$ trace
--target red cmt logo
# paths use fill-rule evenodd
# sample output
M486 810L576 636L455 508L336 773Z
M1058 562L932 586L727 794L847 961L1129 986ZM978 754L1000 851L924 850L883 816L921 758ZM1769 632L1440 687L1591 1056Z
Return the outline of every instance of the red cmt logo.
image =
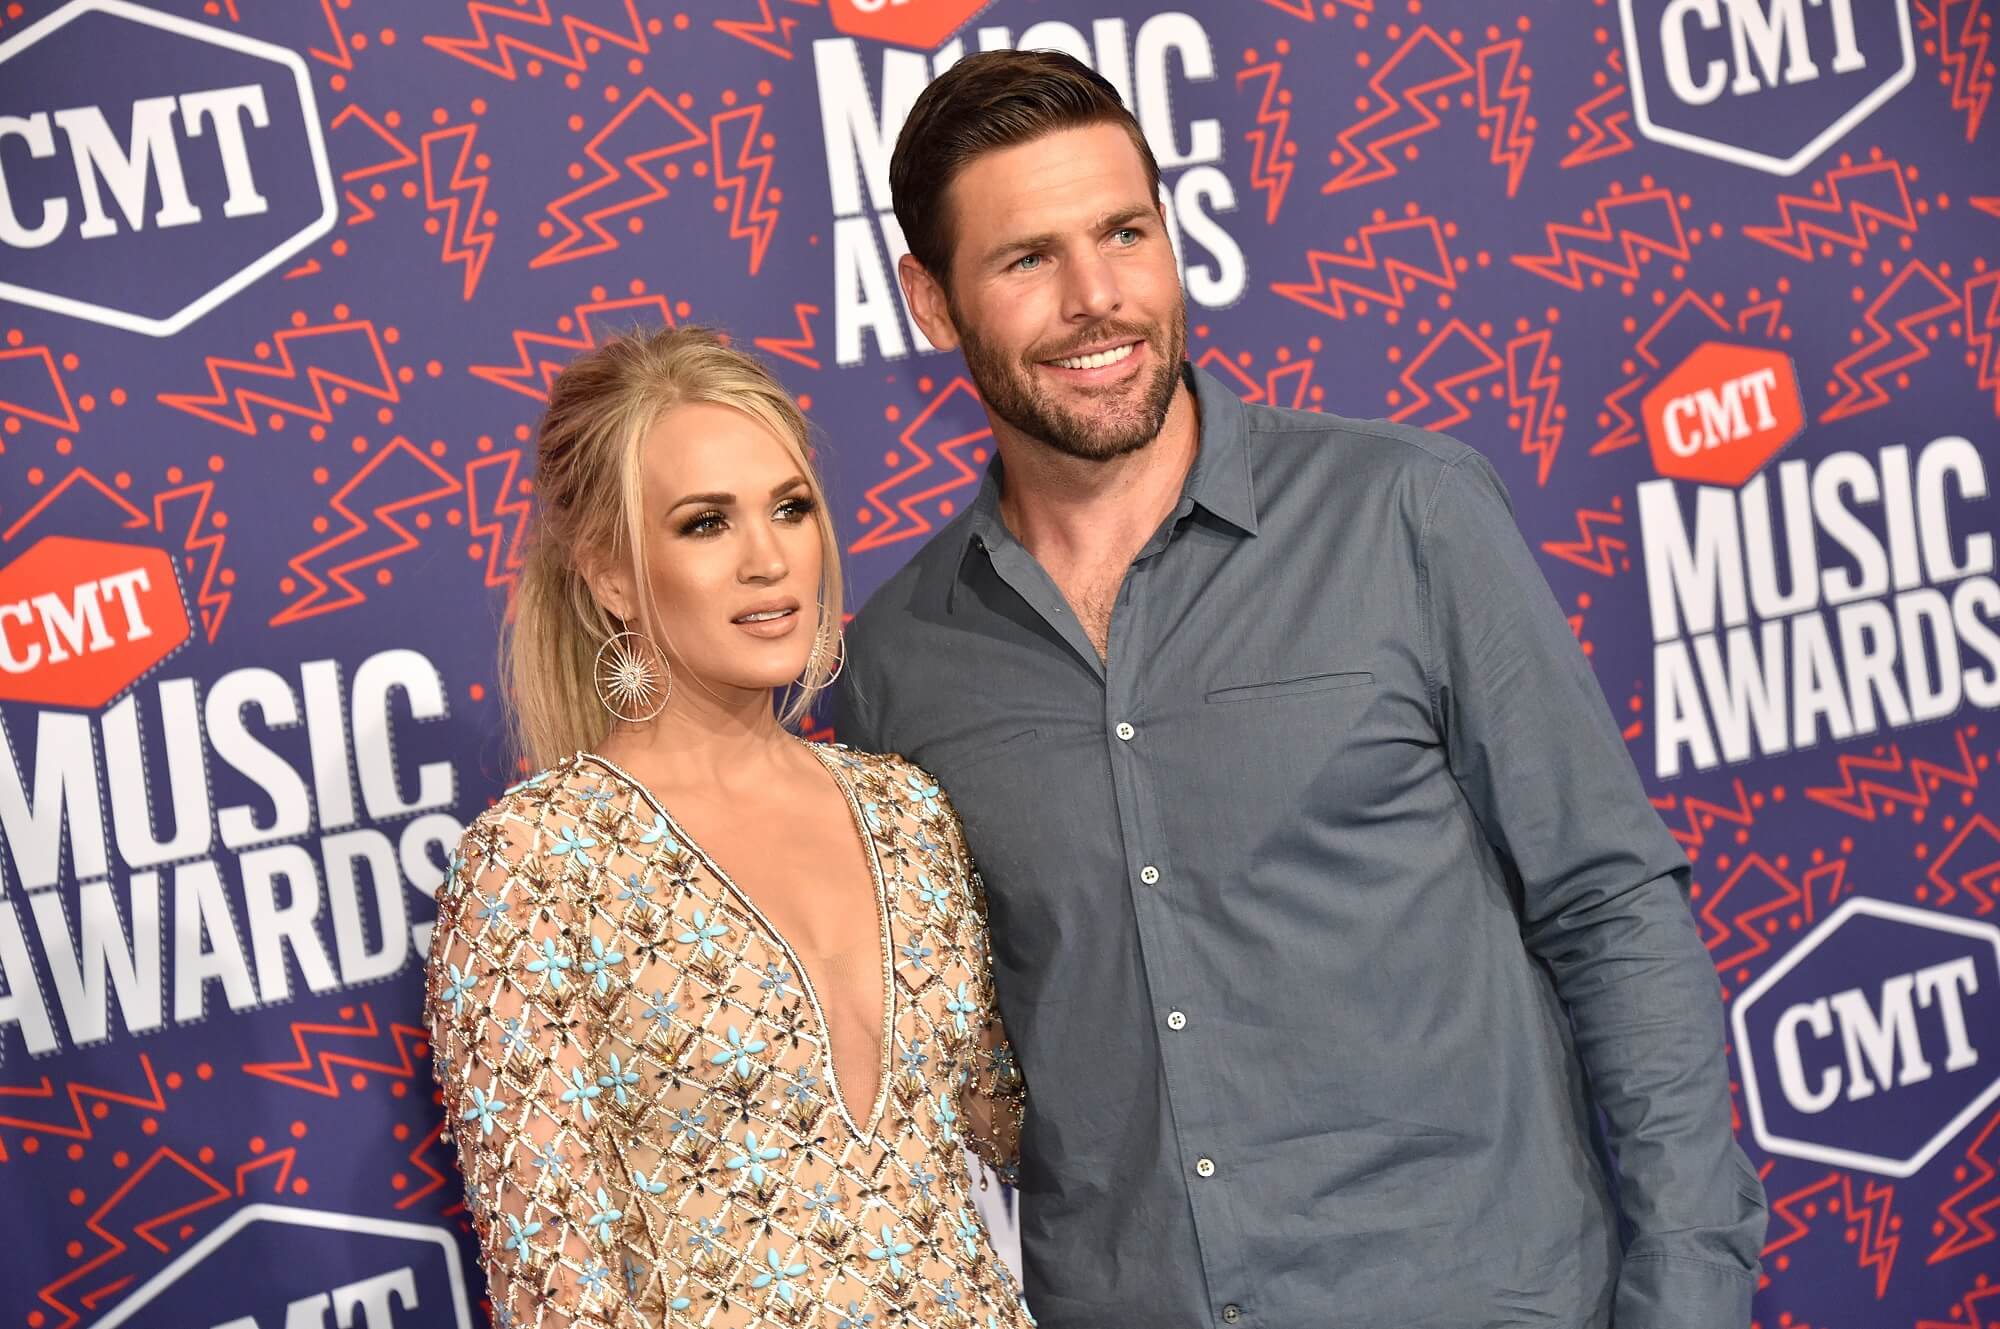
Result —
M1712 342L1702 345L1643 399L1642 411L1654 464L1663 477L1736 488L1749 480L1803 429L1804 415L1796 374L1788 355L1772 350Z
M989 0L828 0L835 27L842 33L927 50L935 48L976 13Z
M165 551L145 546L50 536L38 542L0 572L0 700L90 708L106 704L185 642L191 633L171 557Z

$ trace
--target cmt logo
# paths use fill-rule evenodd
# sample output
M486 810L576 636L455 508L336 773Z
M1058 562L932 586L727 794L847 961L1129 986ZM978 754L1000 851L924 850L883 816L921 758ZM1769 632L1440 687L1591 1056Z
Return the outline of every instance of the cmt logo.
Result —
M836 29L842 33L925 50L933 50L991 0L827 0Z
M116 0L74 0L0 45L0 298L159 337L177 332L330 230L338 217L330 172L306 65L290 50Z
M452 1235L440 1227L270 1204L254 1204L240 1210L182 1254L99 1321L93 1329L175 1325L198 1329L473 1329L459 1251Z
M1781 962L1739 996L1732 1014L1736 1048L1754 1137L1769 1152L1901 1178L1913 1175L2000 1095L2000 927L1921 909L1853 898L1805 937Z
M1798 435L1804 425L1804 409L1790 357L1776 351L1711 342L1700 347L1643 398L1642 414L1655 467L1663 477L1727 487L1740 487Z
M102 707L179 648L191 634L171 555L153 547L51 536L38 542L0 572L0 700L90 708Z
M1912 80L1915 68L1909 0L1619 0L1636 120L1646 138L1719 159L1781 175L1795 174Z

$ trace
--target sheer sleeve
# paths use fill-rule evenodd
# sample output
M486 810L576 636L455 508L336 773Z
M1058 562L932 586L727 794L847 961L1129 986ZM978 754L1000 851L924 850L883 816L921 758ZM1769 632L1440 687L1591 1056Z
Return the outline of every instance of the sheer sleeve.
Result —
M1025 1113L1026 1083L1005 1032L994 989L987 904L983 884L970 859L959 820L947 803L945 813L951 845L970 904L964 913L966 932L964 942L974 975L974 1017L977 1036L972 1060L959 1098L965 1126L964 1141L968 1149L1011 1184L1017 1180L1021 1126Z
M590 1000L588 906L546 810L534 821L508 816L501 806L480 817L462 838L438 901L426 992L426 1013L448 1132L454 1137L497 1325L507 1329L632 1329L658 1322L640 1313L634 1295L647 1274L650 1245L607 1119L612 1098L597 1057L604 1006Z

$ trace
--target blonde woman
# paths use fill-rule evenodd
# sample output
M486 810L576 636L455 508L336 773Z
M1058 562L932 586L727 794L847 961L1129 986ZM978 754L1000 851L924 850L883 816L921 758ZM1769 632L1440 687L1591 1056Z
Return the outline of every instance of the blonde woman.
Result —
M970 1199L961 1142L1004 1171L1014 1159L1023 1093L993 1007L982 898L954 814L933 780L905 761L804 742L787 730L841 665L841 587L834 536L799 410L765 368L703 329L623 336L575 361L556 379L539 439L536 528L503 650L515 724L535 773L467 828L439 902L426 997L436 1065L500 1326L1021 1326L1031 1323Z

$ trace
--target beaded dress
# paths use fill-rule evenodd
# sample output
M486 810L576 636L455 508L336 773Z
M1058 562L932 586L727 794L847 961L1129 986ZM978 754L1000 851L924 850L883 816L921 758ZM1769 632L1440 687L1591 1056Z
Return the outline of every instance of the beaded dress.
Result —
M1033 1323L971 1200L962 1145L1011 1176L1025 1093L994 1008L983 896L950 806L928 775L900 758L808 745L844 792L874 880L884 993L876 1096L871 1104L843 1099L812 968L642 785L608 761L584 752L516 786L466 830L439 894L426 997L433 1053L499 1327L786 1326L826 1329L1018 1329Z

